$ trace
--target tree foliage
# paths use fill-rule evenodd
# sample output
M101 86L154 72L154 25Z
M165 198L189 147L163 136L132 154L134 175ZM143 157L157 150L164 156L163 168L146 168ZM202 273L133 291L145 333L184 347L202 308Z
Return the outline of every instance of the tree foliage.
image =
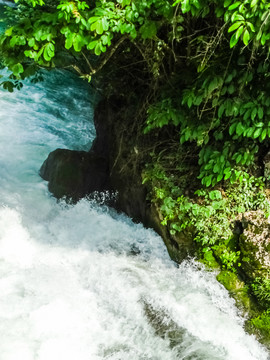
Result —
M269 25L270 3L264 0L226 1L214 0L117 0L112 1L48 0L15 0L17 7L7 11L11 24L1 38L1 55L11 72L11 78L1 84L10 91L19 84L19 80L32 75L41 67L48 68L62 66L73 68L82 77L89 81L108 63L117 63L117 59L125 59L131 77L138 67L142 63L150 94L147 98L148 117L144 132L158 131L169 127L179 138L181 144L192 144L196 146L200 170L199 177L205 187L214 186L221 181L241 181L243 177L241 170L249 171L253 166L260 149L267 144L270 134L270 86L268 80L270 73L268 58L270 35Z

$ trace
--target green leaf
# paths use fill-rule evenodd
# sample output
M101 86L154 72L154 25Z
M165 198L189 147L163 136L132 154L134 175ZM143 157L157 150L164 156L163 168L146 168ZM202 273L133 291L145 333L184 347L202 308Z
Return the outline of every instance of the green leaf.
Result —
M95 48L98 43L98 42L99 41L95 40L91 42L87 45L87 49L91 50Z
M239 163L241 161L242 157L242 156L240 153L236 158L236 163Z
M49 62L50 61L53 56L54 58L55 52L54 53L55 49L55 48L53 43L47 43L44 48L43 56L45 60Z
M257 6L258 1L259 0L252 0L250 6L252 9L256 4Z
M241 35L242 34L244 29L243 25L241 26L240 26L236 32L236 38L239 39Z
M267 34L263 33L261 39L261 44L264 46L266 42L266 35Z
M252 118L253 122L256 117L257 113L257 108L253 108L251 115L251 120Z
M217 178L217 182L220 182L223 178L223 173L220 173Z
M224 104L223 104L219 107L218 112L218 117L221 118L224 112L225 108Z
M239 26L244 22L240 21L238 21L236 22L230 26L230 28L228 30L229 33L239 28Z
M240 4L241 6L241 1L237 1L237 2L229 6L228 10L233 10L237 8L237 6L238 8Z
M225 0L224 3L224 7L227 7L231 4L232 0Z
M10 28L6 29L5 34L7 36L11 36L13 31L13 27L8 27Z
M250 38L250 35L248 30L246 29L243 36L243 43L247 46L249 42Z
M256 32L256 31L252 23L248 22L247 23L247 24L252 32Z
M236 122L232 124L229 129L229 134L232 135L235 131L237 124Z
M239 122L236 127L236 134L239 136L241 136L243 133L245 129L245 128L241 122Z
M260 136L262 132L262 128L257 128L254 133L253 136L254 139L258 138Z
M222 195L220 191L218 190L214 190L209 193L209 198L212 200L217 200L222 199Z
M214 166L213 171L215 173L219 173L220 167L220 166L217 162Z
M74 33L70 33L66 39L65 42L65 47L66 49L70 49L71 48L73 44L73 40L75 35Z
M267 129L265 129L262 131L261 138L262 141L266 138L267 134Z
M24 72L24 69L22 64L20 63L16 63L18 64L13 65L11 69L11 70L15 76L19 76L20 74Z
M212 181L213 175L210 175L205 178L205 182L204 183L206 187L209 187L211 185Z
M254 129L255 128L252 127L248 128L248 129L246 133L247 138L248 137L252 137L254 130Z
M143 39L150 39L155 37L157 33L157 29L156 24L154 21L148 21L140 28L139 32L140 32Z
M80 52L84 44L84 40L82 36L80 34L76 34L74 37L73 41L73 45L74 49L76 52Z
M218 78L215 77L210 83L208 87L208 92L209 94L213 92L215 89L219 87L219 83Z
M101 35L104 31L103 25L103 21L101 20L100 20L95 23L96 25L95 29L96 29L97 34ZM91 29L92 31L92 26Z
M1 82L1 86L4 86L2 87L10 92L13 92L14 90L14 84L10 81L6 81L2 83Z
M28 41L28 45L31 47L34 47L35 45L35 39L34 38L30 38Z
M230 41L230 48L233 48L237 43L239 39L239 38L236 37L236 33L234 33L231 38Z
M225 180L229 179L232 173L231 171L232 170L228 171L224 177L224 181Z
M261 106L258 110L258 116L260 120L262 120L264 115L264 111L262 107Z

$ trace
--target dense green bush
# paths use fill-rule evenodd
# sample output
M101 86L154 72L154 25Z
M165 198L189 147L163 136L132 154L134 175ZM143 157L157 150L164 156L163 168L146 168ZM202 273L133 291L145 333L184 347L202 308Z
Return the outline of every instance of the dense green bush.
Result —
M201 189L196 191L191 197L184 195L185 189L179 187L178 176L171 176L165 172L161 165L157 163L148 167L144 174L144 183L149 183L149 188L152 193L152 200L158 203L163 217L162 225L168 225L172 235L183 231L187 228L193 228L194 235L194 239L198 244L201 252L200 256L206 261L204 262L211 264L213 254L223 268L235 271L241 264L240 259L240 252L237 246L236 237L234 231L234 223L243 212L260 209L264 211L266 216L269 216L270 204L263 190L264 186L263 179L250 176L246 173L241 173L242 179L238 184L229 185L225 192L218 189L212 190Z

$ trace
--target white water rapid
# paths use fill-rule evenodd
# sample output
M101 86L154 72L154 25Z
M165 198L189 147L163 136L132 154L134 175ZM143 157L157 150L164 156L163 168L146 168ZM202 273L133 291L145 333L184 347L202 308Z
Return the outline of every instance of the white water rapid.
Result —
M10 94L0 89L0 360L7 360L188 360L266 360L268 355L253 337L246 334L243 329L243 321L238 315L233 301L211 273L201 270L192 262L185 262L178 267L169 259L162 239L152 231L135 224L129 219L97 204L84 200L74 206L59 203L47 192L47 184L37 174L48 153L58 147L78 149L88 149L94 137L94 130L91 121L91 94L84 84L67 73L52 72L44 76L46 81L36 84L26 83L23 89Z

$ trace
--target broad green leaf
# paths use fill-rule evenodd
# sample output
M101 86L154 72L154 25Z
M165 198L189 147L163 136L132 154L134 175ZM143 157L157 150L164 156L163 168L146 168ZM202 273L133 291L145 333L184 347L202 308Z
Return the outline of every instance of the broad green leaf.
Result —
M88 47L86 48L91 50L95 48L98 43L98 41L97 40L93 40L95 41L91 41L87 46Z
M237 8L237 6L238 8L240 4L241 6L241 1L237 1L237 2L231 5L230 5L228 9L231 10L233 10Z
M229 134L232 135L235 131L237 124L236 122L232 124L229 129Z
M240 153L236 158L236 163L240 163L241 159L242 159L242 155Z
M73 40L75 35L74 33L70 33L66 39L65 43L65 47L66 49L70 49L71 48L73 44Z
M153 21L147 21L139 30L143 39L150 39L156 36L157 30L156 23Z
M221 104L221 105L218 110L218 117L221 118L224 112L225 108L224 104Z
M31 47L34 47L36 42L35 43L35 39L34 38L30 38L28 41L28 45Z
M231 171L232 170L228 171L224 177L224 181L225 180L229 179L232 173Z
M247 22L247 26L249 27L252 32L256 32L256 31L253 24L251 22Z
M236 22L230 26L230 29L229 27L228 32L231 32L239 28L239 26L243 24L243 22L242 21L238 21Z
M236 134L239 136L241 136L243 133L245 129L245 128L241 122L239 122L236 127Z
M258 112L258 116L260 120L262 120L264 116L264 111L262 107L259 107Z
M243 25L241 26L240 26L236 32L236 38L239 39L241 35L242 34L244 29Z
M252 0L250 6L252 9L256 4L257 6L258 1L259 0Z
M101 35L101 33L102 35L104 31L103 24L103 20L100 20L95 23L96 25L95 29L96 29L97 34ZM92 27L91 28L92 30Z
M73 41L73 45L74 49L76 52L80 52L84 44L84 40L80 34L76 34L74 37Z
M266 138L267 134L267 129L264 129L261 134L261 139L262 141Z
M11 69L11 70L15 76L19 76L20 74L24 72L24 69L22 64L20 63L16 63L18 64L13 65Z
M246 29L243 36L243 43L247 46L249 42L250 38L250 35L248 30Z
M257 128L254 133L253 136L254 139L258 138L260 136L262 132L262 128Z
M44 48L43 56L46 61L50 61L53 56L54 58L54 52L55 48L53 43L47 43Z
M231 4L232 0L225 0L224 3L224 7L227 7Z
M230 48L233 48L237 43L239 39L239 38L236 37L236 33L234 33L231 38L230 41Z
M6 28L5 35L10 36L11 36L13 31L13 27L9 27L7 30Z
M253 121L256 117L257 113L257 108L253 108L252 112L251 113L251 118Z

